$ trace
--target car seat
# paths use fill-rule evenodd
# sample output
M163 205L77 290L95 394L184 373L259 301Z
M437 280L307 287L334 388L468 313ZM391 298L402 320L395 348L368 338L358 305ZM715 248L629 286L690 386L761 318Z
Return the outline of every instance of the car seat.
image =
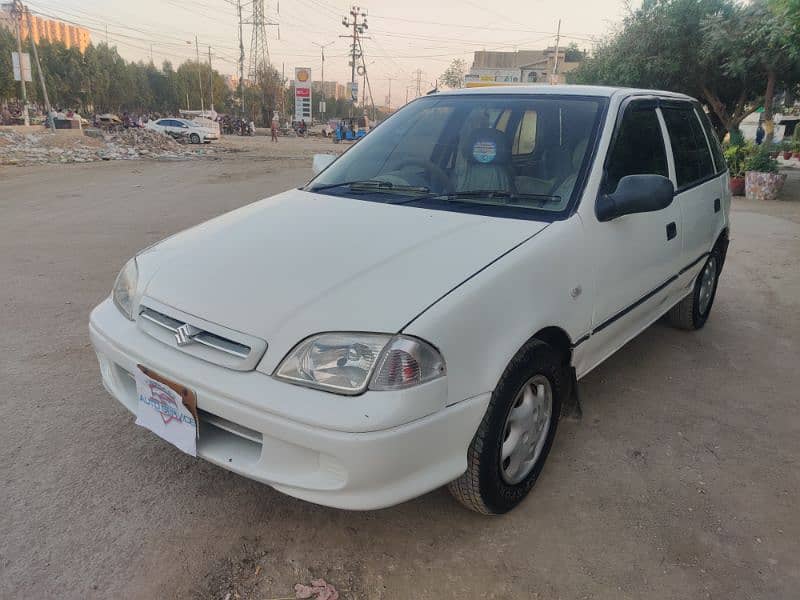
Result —
M462 173L455 183L455 191L504 191L514 193L513 177L511 159L511 143L505 133L493 128L479 128L470 132L459 146L462 156L466 162Z

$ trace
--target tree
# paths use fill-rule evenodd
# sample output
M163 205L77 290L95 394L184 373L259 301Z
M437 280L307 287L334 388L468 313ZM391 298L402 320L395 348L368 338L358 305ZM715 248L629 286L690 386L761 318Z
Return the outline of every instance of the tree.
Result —
M580 62L585 58L586 54L583 50L580 49L576 42L571 42L565 49L565 62Z
M596 47L592 57L585 60L570 76L571 82L665 89L680 92L699 98L711 109L713 120L724 130L735 131L756 98L761 87L759 79L748 72L724 68L725 61L741 51L733 43L724 51L707 43L707 23L715 18L728 25L736 17L738 5L732 0L645 0L640 8L627 14L618 31Z
M707 19L704 28L704 50L720 58L721 69L730 77L736 79L747 79L758 91L756 101L763 103L764 113L765 142L770 143L774 133L773 113L776 94L780 88L789 92L800 80L800 34L794 30L791 22L767 0L756 0L748 5L738 6L730 19L717 15Z
M462 59L453 59L448 67L438 80L445 86L451 88L462 88L464 85L465 74L467 70L466 62Z

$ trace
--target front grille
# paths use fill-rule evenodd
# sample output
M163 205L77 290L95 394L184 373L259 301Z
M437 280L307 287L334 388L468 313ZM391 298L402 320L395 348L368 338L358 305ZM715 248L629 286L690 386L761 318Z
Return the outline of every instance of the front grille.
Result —
M240 358L247 358L251 351L250 347L196 328L190 325L194 331L189 338L193 341ZM147 308L143 308L140 313L140 316L164 328L176 333L180 327L188 324L151 309Z
M267 349L267 343L261 339L191 316L147 297L141 302L137 324L144 332L177 349L207 361L236 370L253 370Z

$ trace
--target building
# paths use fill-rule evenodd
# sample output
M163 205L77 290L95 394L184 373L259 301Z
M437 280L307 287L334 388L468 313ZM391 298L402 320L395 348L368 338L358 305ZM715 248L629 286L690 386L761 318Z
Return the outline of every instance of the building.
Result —
M339 100L347 97L347 89L345 86L334 81L324 81L324 95L326 99ZM321 81L314 81L312 84L312 92L319 97L322 93L323 86Z
M84 28L71 25L63 22L45 19L31 14L30 18L33 41L37 44L44 40L51 42L60 42L68 48L78 48L82 54L91 42L89 31ZM15 32L15 20L12 14L12 4L5 3L0 6L0 26ZM29 37L28 19L26 17L21 28L21 37L23 41L27 41Z
M469 73L465 76L465 83L476 85L494 83L566 83L565 74L579 66L579 61L567 61L565 48L549 47L543 50L523 50L511 52L487 51L475 51L472 66Z

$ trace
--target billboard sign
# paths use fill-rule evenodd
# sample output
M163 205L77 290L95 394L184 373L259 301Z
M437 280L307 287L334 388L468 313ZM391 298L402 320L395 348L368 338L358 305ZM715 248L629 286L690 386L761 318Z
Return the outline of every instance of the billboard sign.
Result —
M298 67L295 70L295 121L305 120L310 121L312 117L312 109L311 72L310 68Z
M31 66L29 53L22 53L21 70L20 67L20 55L16 52L12 52L12 63L14 78L15 81L20 81L24 77L24 81L28 82L32 82Z

